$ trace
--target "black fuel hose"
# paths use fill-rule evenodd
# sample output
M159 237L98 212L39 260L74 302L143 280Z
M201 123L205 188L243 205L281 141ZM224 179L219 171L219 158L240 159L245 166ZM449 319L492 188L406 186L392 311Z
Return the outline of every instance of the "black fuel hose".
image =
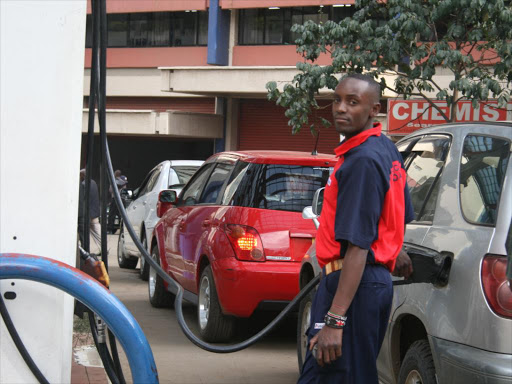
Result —
M105 0L92 0L92 47L90 81L90 88L88 104L89 109L88 122L88 131L87 156L84 201L85 207L83 233L84 246L86 253L90 251L89 237L90 231L88 223L90 222L89 210L90 200L89 195L91 178L94 165L94 134L95 108L97 102L100 131L100 136L106 140L105 104L106 92L106 58L107 36L107 21ZM93 314L88 307L88 315L93 339L108 377L112 383L125 384L117 348L116 340L112 332L107 328L112 357L109 352L106 341L99 341L97 335L97 329ZM108 184L105 173L104 160L104 149L100 158L101 170L100 180L101 212L102 223L101 230L101 248L102 260L108 273L107 227L106 229L107 216L106 209L108 189ZM112 188L117 189L114 184Z
M49 384L48 380L44 376L35 363L28 352L21 339L11 319L3 299L0 294L0 311L2 318L11 337L22 357L30 370L35 376L39 383L44 384Z
M106 67L108 38L107 23L106 0L99 0L100 37L99 70L98 112L100 131L100 138L102 143L101 160L101 177L100 181L101 189L101 200L102 204L101 215L102 219L101 236L102 255L108 255L107 240L107 228L108 224L107 205L108 188L109 184L105 163L105 157L106 155L105 146L107 142L106 123ZM107 328L107 330L113 363L113 367L119 380L120 384L124 384L125 381L118 353L116 339L111 330ZM104 262L107 273L109 268L108 256L101 259ZM117 189L115 183L110 185L112 190ZM108 349L105 348L107 352L108 356Z
M96 323L94 318L94 314L88 307L88 311L87 311L89 323L91 330L92 336L105 370L112 384L120 384L120 380L115 369L112 357L110 355L106 343L98 341L98 333Z

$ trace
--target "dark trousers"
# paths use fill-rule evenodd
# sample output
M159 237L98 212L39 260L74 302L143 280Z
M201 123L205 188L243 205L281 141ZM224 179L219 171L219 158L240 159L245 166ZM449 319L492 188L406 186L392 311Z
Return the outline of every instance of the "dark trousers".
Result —
M389 318L393 294L393 290L390 272L384 266L368 264L365 268L360 285L346 314L348 319L343 331L342 348L342 356L330 364L320 367L309 350L306 355L304 365L298 383L303 384L310 383L363 384L378 384L378 377L376 365L376 360L384 338ZM318 333L325 315L330 308L337 288L341 271L337 271L323 277L320 283L312 304L310 326L307 332L309 340Z

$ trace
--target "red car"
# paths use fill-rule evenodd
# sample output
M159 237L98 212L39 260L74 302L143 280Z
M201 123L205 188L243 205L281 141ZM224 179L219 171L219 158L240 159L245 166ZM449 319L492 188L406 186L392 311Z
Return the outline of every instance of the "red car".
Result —
M285 304L298 293L298 279L301 260L316 235L316 230L311 220L304 220L301 213L304 207L310 205L315 191L325 185L335 163L335 157L330 155L314 155L298 152L271 151L220 152L209 158L190 180L177 198L174 191L162 191L158 207L161 219L154 228L152 244L152 256L166 271L184 287L186 299L197 304L200 333L203 339L210 342L226 341L231 338L235 317L250 317L256 309ZM167 305L173 296L163 280L151 268L149 279L149 296L151 304L157 307Z

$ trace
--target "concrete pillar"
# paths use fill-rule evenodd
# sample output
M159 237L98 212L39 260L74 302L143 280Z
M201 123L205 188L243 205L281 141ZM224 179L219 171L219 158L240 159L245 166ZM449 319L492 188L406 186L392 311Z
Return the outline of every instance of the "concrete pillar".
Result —
M239 99L230 97L227 100L226 127L225 142L225 150L228 151L238 150L238 134L239 130L238 127L239 105Z

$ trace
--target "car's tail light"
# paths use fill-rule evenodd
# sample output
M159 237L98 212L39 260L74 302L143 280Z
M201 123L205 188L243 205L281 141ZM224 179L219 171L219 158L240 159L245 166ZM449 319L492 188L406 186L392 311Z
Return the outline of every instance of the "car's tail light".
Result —
M238 260L262 262L265 261L265 257L261 239L258 232L254 228L244 225L230 224L226 224L224 228L226 233L235 252L236 257Z
M497 314L508 318L512 318L512 289L506 277L507 258L505 256L491 255L486 255L483 260L482 269L481 273L483 289L488 303L493 311Z

